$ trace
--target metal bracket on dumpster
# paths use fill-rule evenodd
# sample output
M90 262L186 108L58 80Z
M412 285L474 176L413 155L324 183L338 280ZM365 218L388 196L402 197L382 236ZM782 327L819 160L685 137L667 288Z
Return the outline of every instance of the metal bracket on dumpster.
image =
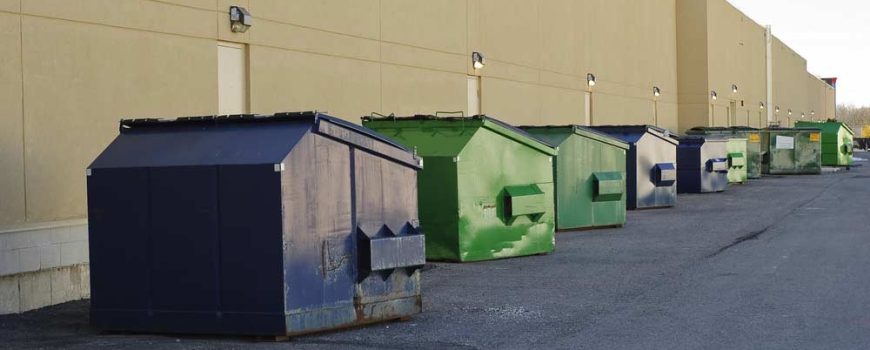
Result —
M853 153L852 148L850 145L845 144L843 145L842 146L842 153L848 155Z
M513 218L525 215L527 215L534 221L538 221L546 211L547 208L545 195L538 185L532 183L531 185L505 186L504 205L504 212L508 222L512 222Z
M385 225L375 232L367 232L361 227L357 227L359 280L361 281L373 273L380 274L385 281L396 269L406 269L410 274L425 265L425 237L419 229L407 221L398 234Z
M728 171L728 160L724 158L715 158L709 159L706 163L706 172L717 172L722 173Z
M593 173L594 187L593 201L597 202L612 201L618 201L622 199L622 196L625 190L625 185L622 173L620 172L598 172Z
M746 160L743 153L729 153L728 155L728 159L729 167L734 168L742 168L746 166Z
M653 168L653 177L652 179L656 187L666 187L671 186L675 184L677 178L676 169L673 163L657 163Z

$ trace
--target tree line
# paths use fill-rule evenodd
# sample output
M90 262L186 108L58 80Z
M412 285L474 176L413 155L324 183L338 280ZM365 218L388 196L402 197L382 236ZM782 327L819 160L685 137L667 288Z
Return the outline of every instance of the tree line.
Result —
M853 129L857 137L861 137L861 129L866 125L870 125L870 107L866 106L844 105L837 105L837 120L843 122Z

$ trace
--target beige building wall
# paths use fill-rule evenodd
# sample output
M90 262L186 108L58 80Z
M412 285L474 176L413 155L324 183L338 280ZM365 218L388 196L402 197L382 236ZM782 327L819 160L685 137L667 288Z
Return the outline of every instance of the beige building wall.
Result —
M807 118L818 121L823 121L829 119L836 119L835 113L836 107L834 99L834 89L825 82L814 75L807 73L807 82L808 90L807 94L808 100L811 103L808 107Z
M675 129L677 121L676 46L674 0L633 1L623 0L595 0L583 1L561 0L482 0L469 2L469 51L481 51L487 55L487 66L480 71L482 111L516 124L544 124L585 123L586 93L590 94L591 124L656 124ZM596 75L596 85L591 88L587 86L586 73ZM662 89L662 96L654 100L653 86Z
M801 113L808 113L807 82L806 60L799 55L776 37L773 42L773 71L774 81L773 85L774 99L771 103L774 107L779 107L779 112L775 112L775 120L780 126L787 127L793 126L795 121L801 119Z
M808 79L806 60L775 37L772 46L773 62L773 101L767 101L766 29L741 12L725 0L676 0L678 47L677 52L680 98L679 132L695 126L742 126L767 127L767 109L780 107L780 112L774 112L775 120L783 126L791 125L805 113L807 119L811 118L814 109L817 115L828 114L835 109L833 100L834 90L825 84L827 88L819 86L818 79ZM713 91L719 96L715 101L710 97Z
M765 29L724 0L677 0L679 43L678 56L681 99L680 104L680 131L697 126L766 126L766 112L761 108L762 103L766 106L766 56ZM713 100L711 96L714 90L719 98ZM736 84L737 92L732 89Z
M679 97L679 110L678 131L684 131L696 126L708 126L711 107L709 84L708 37L708 1L688 0L676 0L677 53Z

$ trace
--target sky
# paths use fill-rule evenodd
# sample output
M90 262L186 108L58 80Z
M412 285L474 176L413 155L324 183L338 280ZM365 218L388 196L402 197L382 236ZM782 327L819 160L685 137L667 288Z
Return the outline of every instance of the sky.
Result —
M838 104L852 104L860 106L870 106L870 1L866 0L727 0L761 25L771 25L773 34L806 59L810 73L823 77L838 77L837 90Z

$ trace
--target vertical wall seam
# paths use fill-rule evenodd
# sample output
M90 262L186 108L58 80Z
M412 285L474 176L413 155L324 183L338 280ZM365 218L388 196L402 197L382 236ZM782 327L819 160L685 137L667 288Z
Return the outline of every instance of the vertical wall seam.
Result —
M221 186L222 180L221 173L224 166L214 166L215 170L216 214L216 235L215 233L216 262L214 271L215 277L216 315L218 319L222 319L223 303L222 305L223 297L222 280L221 280L223 264L222 259L222 248L223 244L222 239L222 225L221 223L223 214L222 209L221 192Z
M384 99L383 68L384 66L382 54L383 50L383 36L382 25L383 21L382 4L382 0L378 0L378 24L379 28L378 33L378 44L379 54L378 58L379 66L378 64L379 72L379 106L380 112L385 113L393 113L391 112L384 111ZM398 113L398 111L394 111L394 112Z
M22 123L21 127L22 133L21 139L22 145L22 173L23 205L23 216L24 222L28 222L27 181L27 163L26 140L25 100L25 88L24 57L23 22L23 16L21 12L24 0L19 1L19 12L18 16L19 22L19 49L21 88L21 106L20 110Z

